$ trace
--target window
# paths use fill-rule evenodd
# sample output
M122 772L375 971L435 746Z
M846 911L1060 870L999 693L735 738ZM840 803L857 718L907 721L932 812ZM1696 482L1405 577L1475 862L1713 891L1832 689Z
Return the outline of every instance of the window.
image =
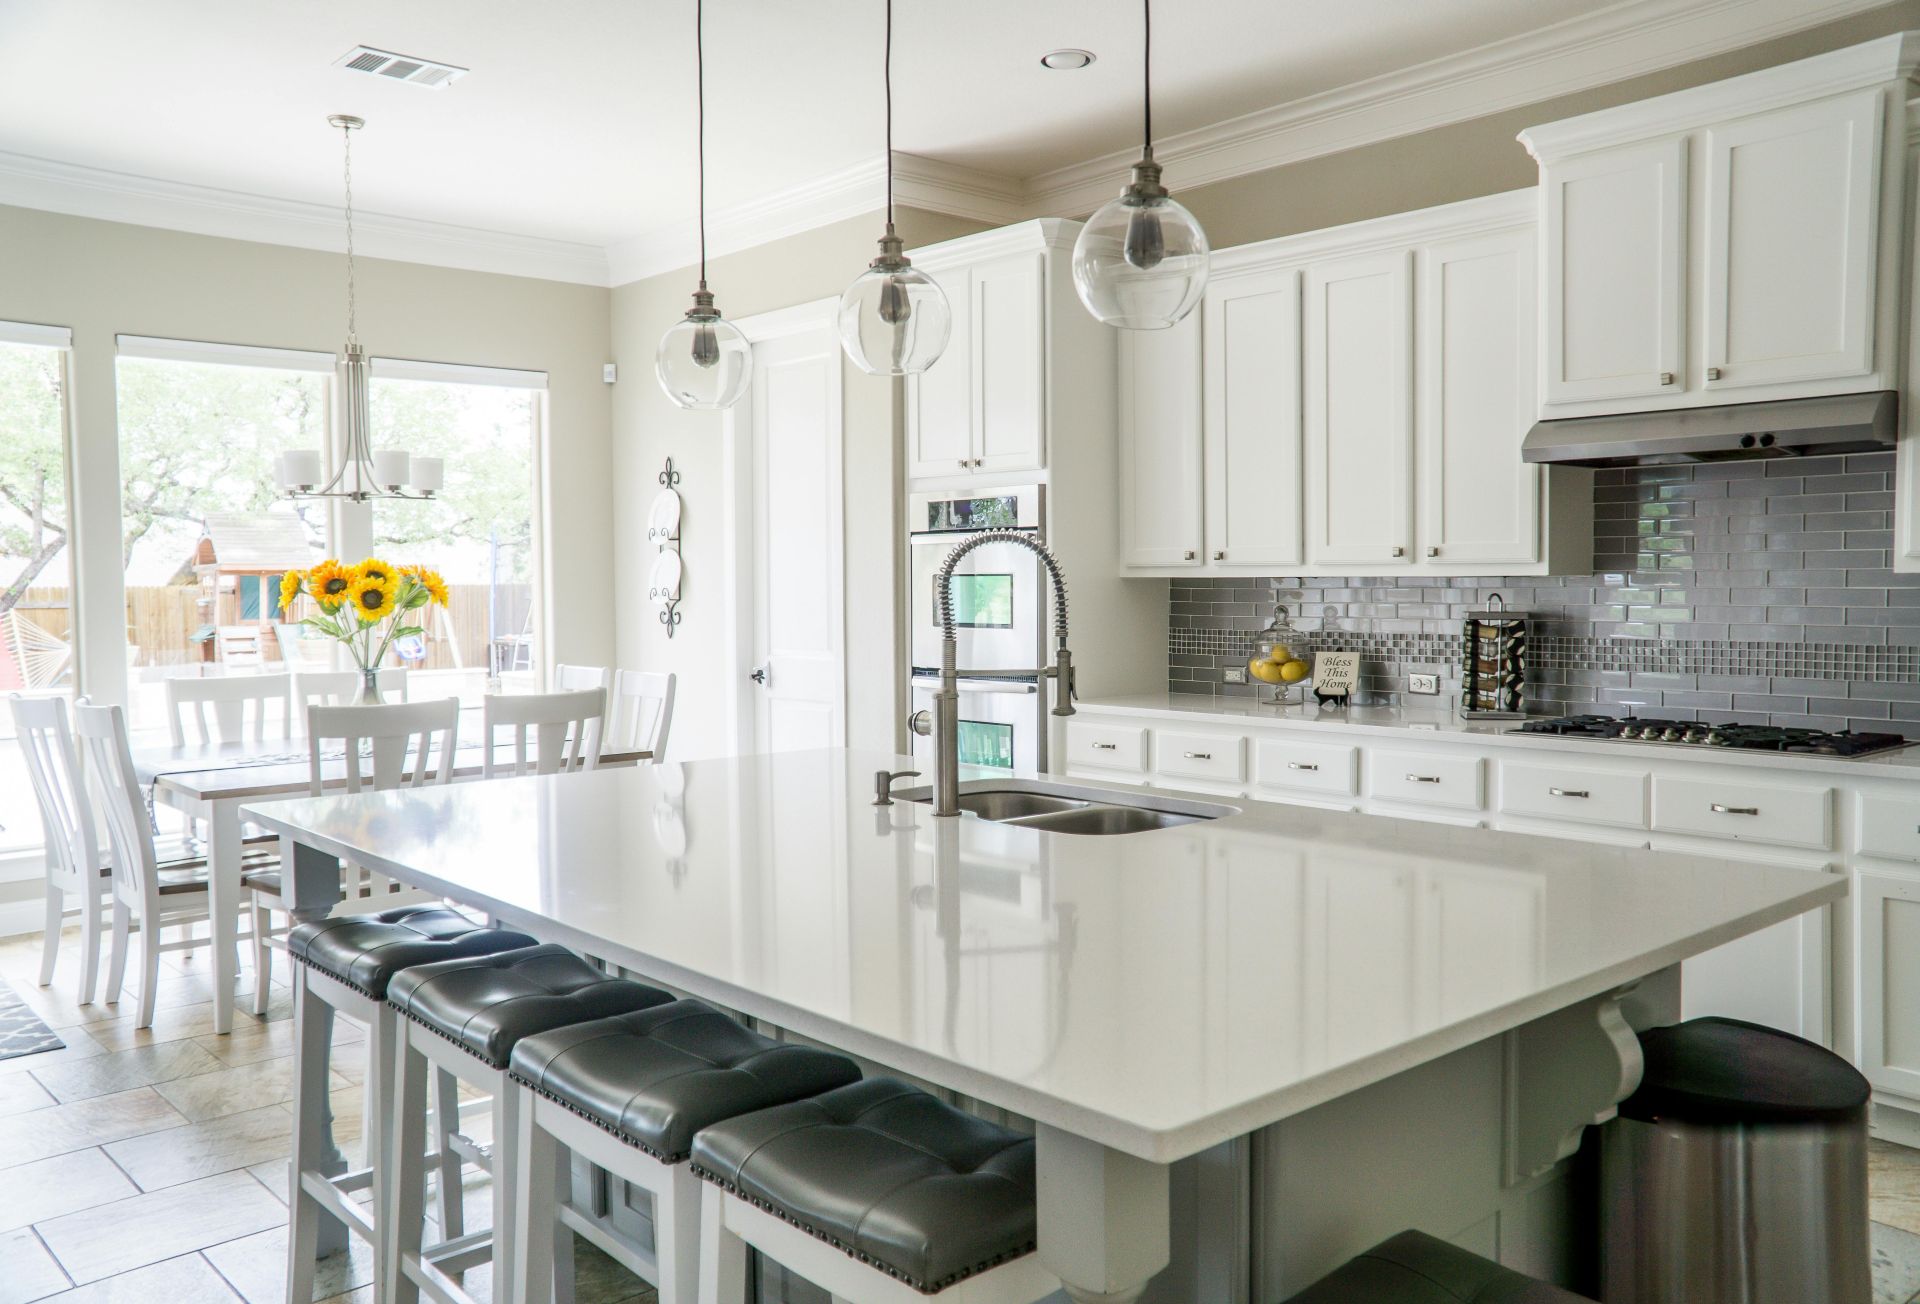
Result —
M65 330L0 323L0 696L14 693L71 696L74 688L74 640L70 617L70 521L66 459L67 403ZM0 857L38 850L44 837L23 757L15 742L11 711L0 710Z
M121 337L117 371L121 475L122 562L125 568L130 726L138 729L166 725L166 678L299 668L295 629L279 622L277 577L289 568L310 565L328 551L326 503L286 501L276 488L275 459L282 450L329 447L331 356Z
M373 446L444 459L444 486L431 502L374 500L372 516L374 553L397 565L416 563L437 569L451 588L447 610L432 610L421 643L409 649L415 676L432 682L413 695L454 695L477 702L491 665L496 666L508 691L537 691L543 675L539 661L538 538L536 483L545 380L540 374L376 360L370 392Z

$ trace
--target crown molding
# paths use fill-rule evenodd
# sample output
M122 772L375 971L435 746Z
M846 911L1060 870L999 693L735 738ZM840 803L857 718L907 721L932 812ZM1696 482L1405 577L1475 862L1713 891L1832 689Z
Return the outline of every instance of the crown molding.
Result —
M1631 0L1547 28L1156 141L1155 152L1174 186L1187 189L1511 109L1724 53L1883 6L1888 0ZM1138 150L1128 149L1029 178L1026 188L1032 214L1083 216L1116 195Z
M335 207L139 176L0 151L0 204L213 236L333 252L343 248L345 228L343 214ZM607 285L607 253L596 246L373 213L358 213L355 220L356 251L364 256L446 267L596 285Z

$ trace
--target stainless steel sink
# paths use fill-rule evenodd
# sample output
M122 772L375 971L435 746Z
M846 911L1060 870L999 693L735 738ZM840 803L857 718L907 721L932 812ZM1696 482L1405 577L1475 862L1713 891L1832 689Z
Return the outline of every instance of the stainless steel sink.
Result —
M1212 817L1128 806L1088 805L1078 809L1030 816L1004 821L1018 826L1058 833L1089 835L1113 835L1141 832L1198 822Z
M1156 794L1150 796L1049 780L1015 779L986 779L962 784L959 801L962 811L977 818L1045 832L1100 836L1145 832L1237 814L1237 807ZM930 787L899 793L901 799L931 804L933 797Z

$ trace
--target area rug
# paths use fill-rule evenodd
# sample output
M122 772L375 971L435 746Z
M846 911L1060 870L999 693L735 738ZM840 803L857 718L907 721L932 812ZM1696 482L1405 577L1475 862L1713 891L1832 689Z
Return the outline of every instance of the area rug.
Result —
M65 1044L4 981L0 979L0 1061L63 1048Z

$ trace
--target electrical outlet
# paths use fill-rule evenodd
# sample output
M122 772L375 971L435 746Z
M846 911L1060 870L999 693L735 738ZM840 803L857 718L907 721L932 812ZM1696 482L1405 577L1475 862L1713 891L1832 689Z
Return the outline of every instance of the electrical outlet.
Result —
M1440 691L1440 678L1438 674L1414 673L1409 675L1409 693L1421 695L1438 695Z
M1247 671L1243 668L1229 668L1224 671L1224 681L1233 684L1245 684L1247 680Z
M614 384L617 380L617 365L613 363L603 363L603 382L607 384Z

